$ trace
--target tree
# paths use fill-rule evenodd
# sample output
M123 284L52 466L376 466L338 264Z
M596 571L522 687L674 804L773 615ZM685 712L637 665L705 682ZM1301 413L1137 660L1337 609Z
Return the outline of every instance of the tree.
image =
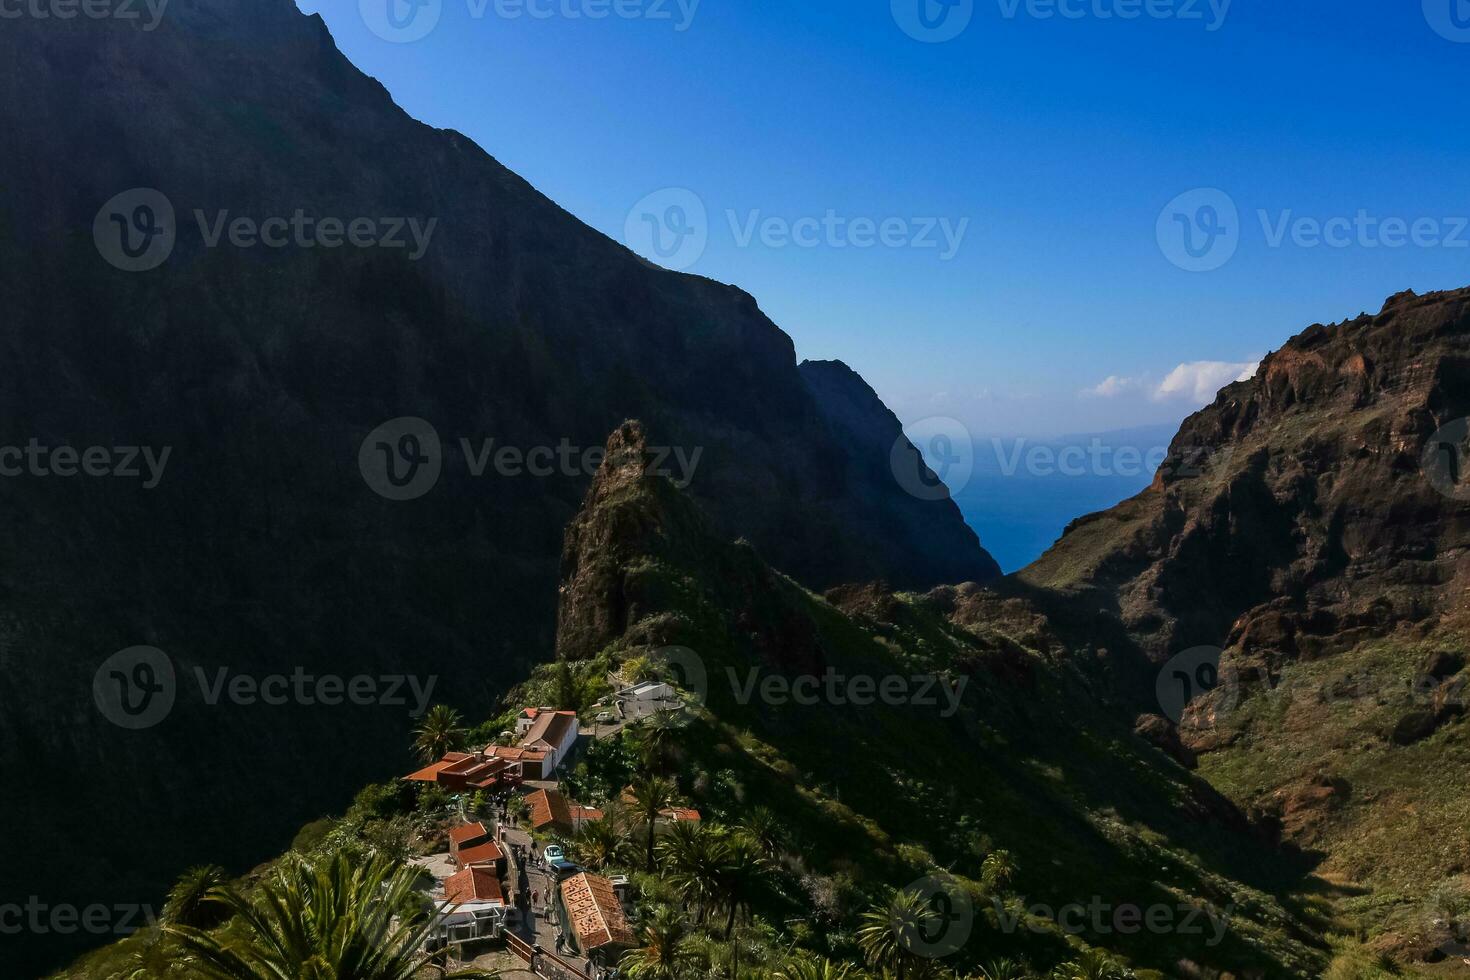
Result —
M439 704L429 709L415 733L414 749L427 762L434 762L460 747L466 734L458 711L447 705Z
M728 941L733 931L738 913L742 911L749 912L763 884L766 864L755 844L744 836L736 836L721 842L716 870L715 886L722 905L728 908L728 917L723 937Z
M204 865L190 868L183 873L169 892L162 911L161 919L164 923L205 929L216 927L230 916L229 906L219 899L218 891L229 883L224 869L214 865Z
M675 796L675 786L670 780L657 776L647 776L634 781L631 787L636 813L647 822L646 869L652 873L654 866L655 840L657 819L662 812L672 806Z
M840 964L828 959L817 960L807 959L798 959L789 962L774 973L773 980L850 980L854 976L852 967L847 964Z
M894 891L887 901L871 908L861 916L857 937L857 943L869 965L878 968L892 970L898 979L921 975L930 963L914 951L915 940L938 924L939 917L920 893L910 890Z
M1014 877L1017 869L1009 851L1001 849L993 852L986 857L982 865L982 883L988 892L997 893L1006 890Z
M724 858L724 846L717 831L701 822L681 821L669 828L659 841L657 851L666 876L671 884L680 892L686 901L697 906L699 910L699 921L703 922L708 911L719 902L720 865Z
M1103 950L1091 949L1077 959L1058 966L1050 973L1050 980L1131 980L1135 974Z
M629 840L626 822L621 809L614 803L605 808L603 819L584 822L569 844L572 858L579 864L600 870L619 862L628 849Z
M676 911L667 907L661 907L656 911L640 934L642 946L626 953L620 962L621 971L632 980L676 980L685 966L697 958L686 942L687 932L685 924Z
M1006 958L992 961L982 968L976 980L1031 980L1031 976L1023 965L1017 961Z
M633 730L645 768L651 771L660 771L664 769L676 734L681 730L680 715L683 709L659 709L639 720Z
M581 690L572 669L570 661L563 658L558 660L556 668L556 698L560 708L568 710L580 710Z
M239 927L227 940L189 926L165 925L166 933L176 938L190 958L190 974L208 980L329 980L412 980L435 965L435 956L423 950L436 919L420 907L415 888L417 871L379 857L355 866L344 853L329 859L291 861L261 884L256 902L228 887L211 892L233 912ZM493 978L496 974L476 969L449 973L439 968L446 978Z
M755 807L748 812L740 827L740 832L756 845L766 859L773 860L778 858L787 845L787 833L780 820L773 811L765 807Z

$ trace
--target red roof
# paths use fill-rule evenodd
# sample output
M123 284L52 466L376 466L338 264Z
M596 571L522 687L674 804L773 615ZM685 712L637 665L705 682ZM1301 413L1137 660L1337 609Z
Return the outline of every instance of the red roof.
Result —
M488 837L489 833L482 823L476 822L454 828L449 831L449 838L452 844L458 845Z
M608 879L582 872L561 885L563 898L573 927L584 952L590 952L610 945L630 948L637 944L612 884Z
M473 757L464 753L452 752L445 755L441 760L403 778L408 781L437 782L440 772Z
M494 864L504 860L504 853L495 841L489 841L471 848L460 850L457 855L457 860L460 865L467 867L473 865Z
M504 905L504 895L498 878L493 870L483 867L469 867L445 880L445 893L447 902L458 905L473 902L497 902Z
M569 829L572 827L571 811L564 796L555 790L539 790L528 795L526 799L530 808L532 827L539 830L551 824Z

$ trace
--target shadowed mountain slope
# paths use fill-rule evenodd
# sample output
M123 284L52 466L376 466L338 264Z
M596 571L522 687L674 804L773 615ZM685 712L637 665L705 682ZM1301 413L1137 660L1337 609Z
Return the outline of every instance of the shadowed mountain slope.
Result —
M159 480L43 475L33 468L0 484L0 768L24 793L11 807L0 863L18 893L53 891L52 902L153 899L182 867L208 855L238 867L273 849L305 817L340 804L347 789L402 764L405 708L209 702L194 674L414 675L440 699L463 705L500 689L550 649L561 530L577 509L607 431L630 414L656 422L721 532L750 537L782 570L815 587L876 577L915 587L996 572L952 502L909 496L887 470L895 426L869 405L879 430L853 430L848 401L872 398L856 375L808 384L789 340L740 289L654 268L556 206L462 135L418 124L339 53L322 21L285 0L174 0L153 32L119 20L14 18L0 32L0 129L7 135L0 187L0 344L9 379L0 391L0 447L143 447L168 456ZM141 732L115 729L92 706L93 673L110 653L144 643L173 658L178 702L165 722ZM365 481L358 454L377 427L404 416L425 420L439 440L437 481L410 500L386 499ZM159 243L165 204L141 211L137 188L154 190L176 217L171 255L154 270L130 272L123 248ZM389 436L369 441L362 465L381 469L377 441L404 467L431 438L411 444ZM315 224L330 217L408 245L364 248ZM51 805L76 793L81 771L91 805L106 808L110 832L98 837L85 810ZM43 861L27 843L41 833L75 843ZM305 744L331 753L333 762L304 773L295 751ZM277 248L231 230L244 217L284 244ZM529 453L566 446L568 461L547 466ZM507 473L484 450L522 453ZM317 229L298 237L297 214Z

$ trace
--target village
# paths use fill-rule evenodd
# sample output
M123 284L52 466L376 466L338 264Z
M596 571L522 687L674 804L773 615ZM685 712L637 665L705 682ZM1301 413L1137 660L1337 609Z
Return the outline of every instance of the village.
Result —
M609 980L617 976L620 957L638 944L630 923L631 899L627 876L603 877L569 861L566 844L587 824L604 820L605 811L568 798L560 778L594 740L615 738L628 725L661 713L681 710L682 703L668 684L650 681L624 688L599 703L594 724L584 727L576 711L549 707L526 707L518 713L514 732L504 732L499 742L471 751L453 751L403 778L406 783L436 786L449 795L460 816L447 832L445 849L414 859L427 900L437 911L431 943L461 965L517 962L534 975L561 980ZM698 810L670 806L660 811L658 824L702 820ZM631 807L636 803L631 789L624 789L620 802Z

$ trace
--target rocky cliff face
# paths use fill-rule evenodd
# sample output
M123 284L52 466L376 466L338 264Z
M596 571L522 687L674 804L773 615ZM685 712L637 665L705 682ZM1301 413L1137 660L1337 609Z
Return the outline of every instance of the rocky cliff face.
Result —
M722 534L747 537L780 568L815 586L876 577L915 587L995 571L951 502L908 496L872 451L894 432L855 432L833 399L860 380L813 386L797 367L791 340L738 288L654 268L567 214L460 134L419 125L340 55L320 18L302 15L291 0L173 0L155 31L119 20L16 18L0 30L0 267L1 447L97 448L141 477L87 476L77 462L31 465L0 483L0 766L13 785L29 787L0 851L19 891L71 890L55 900L141 900L196 859L245 863L352 787L404 763L405 710L209 702L193 679L195 669L250 674L408 674L437 679L435 698L471 707L550 651L561 530L577 509L607 432L628 416L644 418L664 447L664 467L686 480ZM119 731L92 704L93 673L110 653L142 643L166 652L181 682L168 721L144 731ZM91 801L108 809L109 834L90 834L93 816L46 802L74 797L80 770ZM44 864L24 842L40 834L83 842ZM327 749L337 761L307 777L292 757L301 744ZM151 486L140 447L168 460Z
M974 605L993 617L1009 603L1040 611L1089 663L1103 664L1121 684L1125 717L1138 714L1136 732L1202 775L1250 815L1260 831L1315 853L1323 875L1384 891L1361 927L1379 948L1410 958L1444 958L1446 925L1429 897L1470 894L1464 800L1470 789L1470 729L1464 724L1470 639L1470 487L1466 416L1470 414L1470 289L1424 296L1397 294L1376 314L1304 331L1263 362L1255 378L1223 388L1214 403L1185 422L1151 488L1109 511L1081 519L1037 562Z
M1313 325L1264 360L1254 379L1224 387L1214 404L1186 420L1151 488L1112 510L1075 521L1057 545L1019 576L1023 583L1065 593L1096 613L1117 618L1149 658L1157 660L1197 643L1227 646L1273 660L1320 657L1369 636L1403 630L1421 636L1464 616L1470 577L1470 473L1463 471L1464 426L1454 424L1470 414L1470 289L1421 297L1407 293L1390 298L1382 311L1334 326Z

